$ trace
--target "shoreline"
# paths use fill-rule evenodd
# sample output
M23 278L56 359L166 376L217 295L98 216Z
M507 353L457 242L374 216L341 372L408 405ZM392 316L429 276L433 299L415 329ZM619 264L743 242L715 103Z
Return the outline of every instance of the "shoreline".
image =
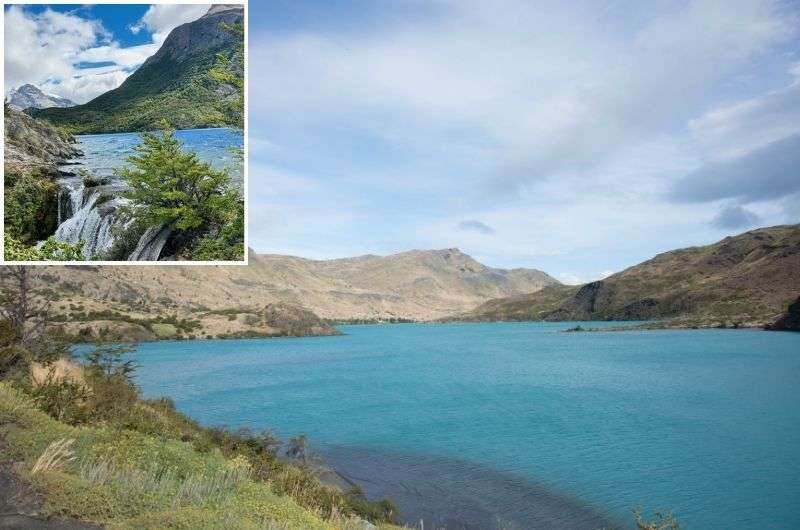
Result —
M386 326L395 325L399 326L411 324L436 326L445 325L510 324L564 324L565 328L552 330L558 333L584 333L652 331L708 331L713 330L774 331L760 325L745 326L695 325L667 325L656 323L649 323L600 327L584 327L574 321L559 322L553 321L486 321L482 322L462 321L440 322L436 321L392 322L335 323L328 321L328 325L332 328L333 332L297 334L245 332L216 335L133 337L116 336L109 342L122 343L128 342L143 343L156 343L173 342L284 339L339 337L349 335L338 327L343 326ZM92 326L104 326L116 322L128 322L123 320L99 320L85 321L73 320L59 322L63 327L67 325L80 328ZM85 338L79 334L74 336L76 340L86 343Z
M318 451L329 470L330 482L340 487L344 484L358 486L370 500L389 498L398 508L399 522L412 528L434 528L448 530L522 530L530 528L547 528L555 530L571 530L577 528L625 528L623 522L577 498L535 482L524 476L494 469L484 464L465 459L397 452L376 448L324 445Z

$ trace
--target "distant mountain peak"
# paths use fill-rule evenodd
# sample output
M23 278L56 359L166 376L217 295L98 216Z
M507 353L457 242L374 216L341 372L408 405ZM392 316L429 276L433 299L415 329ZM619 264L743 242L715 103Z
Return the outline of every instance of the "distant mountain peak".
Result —
M55 107L63 108L75 106L77 104L70 100L56 95L45 93L33 84L27 83L19 87L10 91L8 97L9 105L19 110L24 110L28 108L35 108L39 109Z
M243 4L213 4L209 9L204 16L208 16L227 11L234 10L243 10Z

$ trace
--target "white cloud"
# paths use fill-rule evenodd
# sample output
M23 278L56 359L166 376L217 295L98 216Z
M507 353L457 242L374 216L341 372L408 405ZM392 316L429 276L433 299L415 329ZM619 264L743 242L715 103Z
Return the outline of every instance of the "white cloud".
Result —
M562 272L558 274L558 280L562 283L569 285L579 285L584 283L581 278L574 274L569 272Z
M184 23L193 21L204 15L210 7L210 4L155 4L150 6L145 14L140 21L130 27L130 29L134 34L138 34L141 30L145 29L152 33L152 38L155 45L160 46L166 38L172 29Z
M32 83L40 86L47 83L47 91L72 99L76 97L76 93L58 86L59 82L71 79L75 72L74 63L79 61L78 57L80 53L94 46L108 43L109 35L99 22L64 13L58 13L48 9L37 15L26 12L21 5L12 5L5 13L5 75L6 91L26 83Z
M209 5L156 5L150 7L140 22L141 28L153 32L153 43L123 48L99 21L70 12L56 12L49 8L37 14L28 11L21 5L13 5L5 11L5 92L26 83L37 85L44 91L68 98L78 103L84 103L105 92L118 86L140 65L157 50L171 29L180 24L198 18L207 11ZM112 63L111 66L80 68L80 63Z
M408 137L412 127L423 144L452 130L470 130L485 137L498 159L495 176L504 190L546 177L555 171L584 167L607 160L619 147L692 116L687 111L704 100L709 90L734 68L790 34L791 24L780 17L771 1L753 0L720 1L700 0L674 4L633 31L616 33L603 26L602 11L583 4L580 9L565 9L560 2L531 3L519 0L502 0L487 8L484 2L445 2L446 15L410 26L391 27L363 33L301 33L262 36L255 46L259 51L259 69L253 69L251 103L258 114L286 113L312 126L347 115L365 117L349 123L375 134Z
M728 159L740 157L775 141L800 132L800 64L795 64L788 69L793 78L788 86L713 109L699 117L689 121L689 127L692 133L708 151L708 157L713 160Z

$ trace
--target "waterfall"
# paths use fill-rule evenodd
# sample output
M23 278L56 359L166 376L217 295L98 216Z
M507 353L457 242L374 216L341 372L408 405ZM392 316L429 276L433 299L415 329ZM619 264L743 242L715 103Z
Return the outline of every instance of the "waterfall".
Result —
M168 239L172 232L171 228L167 226L154 226L147 229L140 238L136 248L128 257L128 261L157 261Z
M128 221L120 217L118 208L130 202L119 195L126 189L121 183L108 184L86 187L82 178L66 177L59 180L60 185L58 210L59 224L54 236L57 240L73 244L83 242L83 252L86 259L92 259L110 250L115 243L117 231L127 228ZM128 261L154 261L158 259L172 231L167 227L155 226L147 229L140 238L134 251L127 257Z
M74 244L83 241L84 245L83 251L86 258L90 259L103 252L110 250L114 242L114 235L112 229L116 226L122 226L123 221L118 217L117 208L126 201L119 198L112 198L98 205L98 200L103 194L101 189L92 189L87 192L88 196L84 203L82 191L80 202L74 200L75 194L71 194L73 198L72 205L81 204L71 217L59 225L54 236L57 240Z

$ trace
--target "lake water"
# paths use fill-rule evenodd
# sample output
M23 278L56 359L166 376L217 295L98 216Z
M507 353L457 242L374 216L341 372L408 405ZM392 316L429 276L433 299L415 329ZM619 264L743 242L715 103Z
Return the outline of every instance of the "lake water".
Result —
M210 164L216 169L228 169L234 182L241 185L243 171L241 162L230 149L233 148L243 149L243 133L240 129L222 128L176 130L175 136L183 145L185 150L197 153L199 159ZM78 159L86 169L97 175L113 176L113 169L127 165L126 158L133 154L133 148L141 142L139 133L133 133L121 133L77 135L76 139L85 157Z
M800 528L800 334L739 330L709 330L561 333L571 323L506 323L490 324L344 326L345 337L147 343L137 351L139 381L146 396L170 395L181 410L208 425L272 427L283 439L304 432L327 459L372 495L388 495L397 500L406 521L446 524L448 528L592 528L614 524L630 527L632 507L673 510L687 530L759 529L788 530Z

